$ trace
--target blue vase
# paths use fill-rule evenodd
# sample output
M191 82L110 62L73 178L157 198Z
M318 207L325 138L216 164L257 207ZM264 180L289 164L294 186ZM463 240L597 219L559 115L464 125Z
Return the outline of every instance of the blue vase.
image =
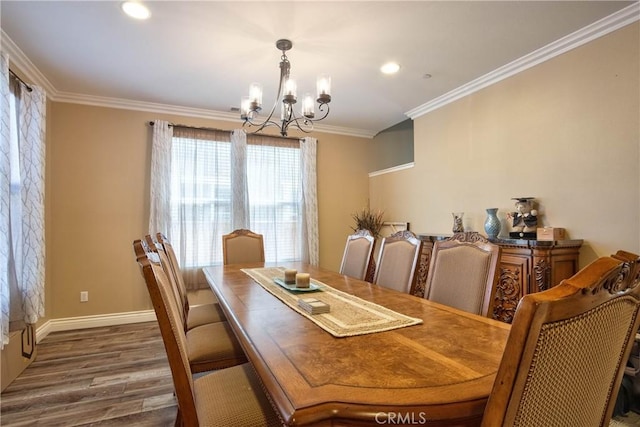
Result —
M489 238L496 238L499 234L501 229L501 225L500 221L497 216L498 208L486 208L487 216L484 224L484 228L486 233Z

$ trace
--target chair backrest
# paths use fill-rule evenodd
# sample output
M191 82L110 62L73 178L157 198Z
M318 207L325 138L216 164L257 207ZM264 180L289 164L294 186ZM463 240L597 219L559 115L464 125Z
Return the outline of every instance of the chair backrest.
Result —
M183 294L180 289L176 280L176 276L173 270L173 267L168 255L164 249L163 245L159 242L154 240L151 235L146 235L143 240L145 244L145 249L150 252L153 252L160 262L162 267L167 275L168 280L171 285L171 294L175 300L179 310L181 317L183 320L183 325L186 331L187 326L188 312L189 308L188 303L185 305L186 292Z
M137 239L133 244L135 254L151 298L159 325L173 378L175 393L178 403L180 417L185 426L198 425L198 420L196 412L193 391L193 380L188 358L186 336L181 321L181 315L175 300L172 296L171 283L161 264L157 254L152 253L143 241Z
M185 315L185 319L188 315L190 304L189 306L188 294L180 266L176 255L172 245L167 237L162 233L158 232L156 235L156 240L161 247L163 248L169 262L170 270L173 276L173 280L176 286Z
M383 239L381 245L377 263L377 267L374 278L374 283L392 289L407 293L411 293L415 285L415 272L419 259L422 246L421 240L416 237L414 233L404 230Z
M239 229L222 236L223 250L223 265L245 263L264 262L264 249L263 236L246 229Z
M443 304L469 312L486 316L492 316L493 295L499 279L499 271L498 266L501 250L499 246L491 243L481 235L476 232L457 233L449 239L434 242L425 288L424 297L429 300Z
M359 279L364 280L368 269L375 240L371 233L367 230L358 230L353 234L348 236L344 252L340 269L340 274L345 275Z
M608 426L634 337L640 323L640 285L623 272L624 262L608 256L596 260L571 277L549 290L524 296L518 305L503 356L485 412L482 425L486 427L505 426Z

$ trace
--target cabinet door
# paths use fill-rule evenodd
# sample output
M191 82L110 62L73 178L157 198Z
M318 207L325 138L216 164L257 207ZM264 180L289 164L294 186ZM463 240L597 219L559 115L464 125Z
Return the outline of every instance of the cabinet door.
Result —
M544 291L559 284L561 281L574 275L578 270L579 248L554 248L550 249L534 249L533 254L532 277L530 288L525 289L525 293L534 293Z
M551 280L552 286L555 286L565 279L572 277L579 269L579 251L574 249L575 250L557 250L552 254L551 263Z
M508 323L512 322L518 303L528 286L529 278L529 266L530 258L527 256L519 256L503 253L500 260L500 278L494 295L492 311L494 319Z

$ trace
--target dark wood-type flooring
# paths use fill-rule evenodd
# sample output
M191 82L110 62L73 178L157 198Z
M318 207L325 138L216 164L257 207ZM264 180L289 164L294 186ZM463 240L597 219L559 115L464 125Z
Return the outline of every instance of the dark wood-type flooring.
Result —
M174 425L177 409L169 366L157 322L142 323L51 333L39 343L36 359L0 396L0 423L3 427L16 426L146 426L153 427Z
M154 427L173 426L177 410L170 371L157 322L142 323L51 333L39 343L36 359L0 396L0 425L4 427L27 426L65 427L78 426L119 426ZM640 415L630 412L627 417L619 417L611 422L612 427L640 426Z

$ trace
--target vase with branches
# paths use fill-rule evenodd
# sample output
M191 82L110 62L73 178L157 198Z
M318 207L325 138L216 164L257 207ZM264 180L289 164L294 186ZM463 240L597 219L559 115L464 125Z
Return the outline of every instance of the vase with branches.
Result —
M384 212L380 210L374 211L367 207L353 214L352 217L355 222L355 227L351 227L353 231L364 230L369 230L375 239L379 238L383 223Z

